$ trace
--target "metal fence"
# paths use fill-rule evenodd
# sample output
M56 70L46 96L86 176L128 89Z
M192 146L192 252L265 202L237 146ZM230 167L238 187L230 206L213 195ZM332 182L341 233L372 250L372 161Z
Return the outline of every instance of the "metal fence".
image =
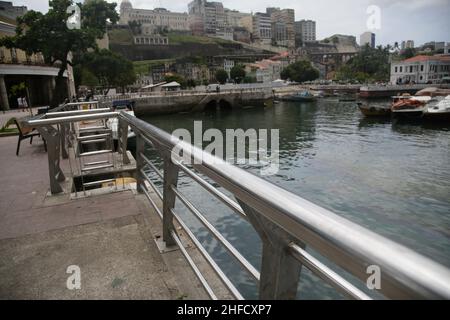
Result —
M223 283L236 299L243 299L242 295L175 210L175 203L177 198L223 246L259 286L259 299L295 299L302 270L306 268L348 297L358 299L371 299L372 295L360 289L306 250L310 248L358 279L364 286L368 277L367 266L376 265L381 272L381 288L377 291L388 298L401 299L450 299L450 270L443 266L401 245L379 235L256 176L174 137L160 129L124 112L118 113L105 112L93 114L73 115L33 121L35 126L52 125L105 117L119 117L120 144L125 147L129 125L137 135L136 159L137 165L137 190L146 196L163 221L163 240L167 246L178 245L198 278L211 298L217 298L213 290L184 247L174 226L174 220L180 225ZM184 173L243 219L247 220L257 232L262 242L262 261L260 270L256 269L205 217L200 211L178 187L179 172ZM163 158L163 171L159 170L145 154L146 146L154 149ZM153 170L163 184L162 194L147 174L148 170ZM235 199L230 198L207 181L202 175L207 177L231 193ZM191 162L186 164L173 150L176 145ZM157 204L154 195L162 201L162 209Z

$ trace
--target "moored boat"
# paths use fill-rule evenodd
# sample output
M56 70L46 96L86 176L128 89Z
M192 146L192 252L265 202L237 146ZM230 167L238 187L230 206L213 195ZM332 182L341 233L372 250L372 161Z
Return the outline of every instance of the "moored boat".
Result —
M434 99L429 96L410 96L409 94L405 94L401 96L393 96L393 102L391 108L392 115L395 117L400 118L415 119L423 117L423 115L427 107L427 103Z
M283 97L283 100L288 101L311 102L317 100L317 97L310 92L308 91L302 91L295 94L286 96Z
M360 105L358 105L359 108L363 115L369 117L384 117L389 116L391 115L391 111L390 107L380 106Z
M449 95L436 102L435 104L428 106L424 113L424 119L426 120L441 121L449 121L450 123L450 95Z

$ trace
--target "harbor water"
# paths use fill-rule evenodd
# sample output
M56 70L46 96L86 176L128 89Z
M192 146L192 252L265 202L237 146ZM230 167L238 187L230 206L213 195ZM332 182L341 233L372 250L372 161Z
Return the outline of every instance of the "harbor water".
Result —
M240 110L144 117L148 122L169 132L179 128L184 128L192 131L196 120L202 121L204 131L209 128L226 129L279 129L280 141L280 168L277 174L263 178L337 214L404 245L450 268L450 126L394 122L389 119L367 119L362 116L355 102L340 102L330 99L322 99L316 102L283 102L267 108L252 108ZM256 233L250 225L205 191L193 180L181 174L179 182L180 188L209 220L255 267L260 268L261 243ZM177 201L176 209L210 253L246 298L256 298L258 289L254 282L186 209ZM303 267L298 294L299 299L312 299L341 298L336 292ZM256 174L260 172L259 167L248 165L238 165ZM147 154L157 161L157 157L150 149Z

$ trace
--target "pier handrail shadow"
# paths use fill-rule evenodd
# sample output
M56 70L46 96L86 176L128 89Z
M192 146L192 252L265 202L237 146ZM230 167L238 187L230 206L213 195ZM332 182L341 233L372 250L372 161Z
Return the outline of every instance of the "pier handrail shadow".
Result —
M218 277L236 299L244 298L235 285L217 264L197 237L181 218L174 206L177 198L244 269L259 286L259 299L296 299L302 270L306 268L345 296L356 299L390 298L395 299L450 299L450 270L437 262L313 203L249 172L228 163L144 121L124 112L106 112L102 113L74 115L31 121L36 126L60 125L88 119L99 119L103 117L118 117L121 131L119 144L126 145L128 126L132 128L137 137L136 148L136 158L137 191L145 195L163 221L162 239L167 247L178 246L212 300L218 297L187 251L175 227L176 222L207 261ZM180 171L184 173L219 200L240 217L248 221L258 234L262 242L261 269L257 269L226 239L177 186ZM163 160L163 170L159 169L148 157L145 151L151 146ZM234 196L234 200L218 189L217 184ZM162 183L162 193L154 181L155 175ZM379 281L370 287L370 280L378 277ZM179 151L183 151L183 158L179 157ZM158 204L158 197L162 204L162 209ZM149 171L156 173L150 177ZM184 159L191 159L188 164ZM177 146L177 154L173 151Z

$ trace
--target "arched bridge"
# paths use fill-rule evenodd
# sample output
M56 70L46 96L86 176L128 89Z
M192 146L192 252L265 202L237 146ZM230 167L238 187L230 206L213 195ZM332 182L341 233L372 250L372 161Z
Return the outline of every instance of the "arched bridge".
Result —
M135 94L129 98L134 101L136 115L146 115L185 112L191 112L202 111L206 109L226 109L241 108L247 106L265 106L272 103L274 95L272 89L260 88L252 88L250 89L238 89L215 92L184 91L168 92L147 93ZM108 106L109 102L103 101L103 106Z

